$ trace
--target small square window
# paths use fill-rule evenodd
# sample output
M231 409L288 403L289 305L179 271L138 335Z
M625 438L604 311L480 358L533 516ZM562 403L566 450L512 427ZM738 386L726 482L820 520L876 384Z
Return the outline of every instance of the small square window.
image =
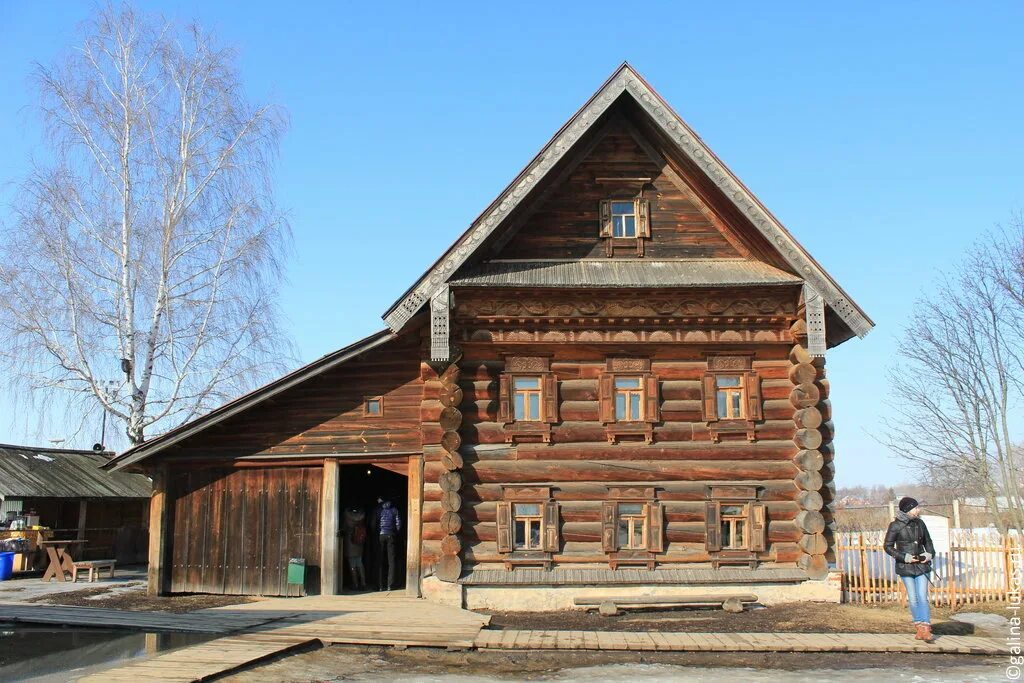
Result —
M633 201L611 201L612 236L615 238L633 238L637 237L637 226L636 203Z
M383 410L383 404L382 397L367 397L364 401L364 415L367 417L378 417L382 416Z

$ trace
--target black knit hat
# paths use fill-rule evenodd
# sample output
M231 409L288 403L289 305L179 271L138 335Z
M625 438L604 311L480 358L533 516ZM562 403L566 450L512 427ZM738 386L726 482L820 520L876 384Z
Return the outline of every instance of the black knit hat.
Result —
M919 505L918 501L911 497L904 497L899 501L898 506L899 510L905 513L908 513Z

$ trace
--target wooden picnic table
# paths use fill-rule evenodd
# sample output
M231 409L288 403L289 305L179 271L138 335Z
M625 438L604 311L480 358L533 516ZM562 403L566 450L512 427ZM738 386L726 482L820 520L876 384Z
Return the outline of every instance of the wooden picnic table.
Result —
M49 561L42 579L45 583L56 577L58 581L63 582L67 580L65 573L73 574L74 568L74 560L69 545L74 550L85 544L86 540L49 540L40 542L39 546L45 548Z

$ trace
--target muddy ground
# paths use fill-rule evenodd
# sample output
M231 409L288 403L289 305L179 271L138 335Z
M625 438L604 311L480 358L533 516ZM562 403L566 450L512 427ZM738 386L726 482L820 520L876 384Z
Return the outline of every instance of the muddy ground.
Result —
M717 609L629 610L612 617L603 617L592 611L571 611L548 613L485 612L491 615L490 629L531 629L621 631L708 632L825 632L902 633L913 632L908 609L897 605L872 605L793 603L760 608L749 608L742 613L734 614ZM932 608L933 631L938 635L989 635L975 631L974 626L949 620L952 613L948 608ZM959 608L964 612L993 612L1007 615L1004 603L985 603Z
M184 613L202 609L252 602L252 598L245 596L206 595L198 594L181 594L169 596L148 596L144 589L134 590L118 590L118 585L106 585L86 588L74 591L44 595L27 600L27 602L50 605L78 606L128 610L135 611L156 611L178 613Z
M667 653L605 652L501 652L479 651L451 652L428 648L401 649L363 646L330 646L281 657L236 673L219 680L250 683L269 681L309 682L313 681L406 679L441 681L453 678L485 680L537 680L555 677L561 679L622 680L672 678L676 680L709 679L708 670L721 670L725 680L753 680L752 670L764 672L780 681L797 680L796 671L826 672L849 671L855 680L896 680L888 671L898 667L915 680L997 680L987 675L998 675L1005 663L999 658L958 655L843 653ZM839 677L827 673L823 679L815 673L812 680L827 680Z

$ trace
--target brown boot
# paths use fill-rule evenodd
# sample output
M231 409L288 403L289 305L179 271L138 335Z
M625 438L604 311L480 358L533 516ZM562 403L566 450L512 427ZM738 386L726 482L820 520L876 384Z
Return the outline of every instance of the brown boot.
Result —
M925 640L925 624L920 623L916 623L916 632L915 639L920 640Z
M935 639L932 632L932 628L930 624L923 624L923 636L922 640L928 643L933 643Z

